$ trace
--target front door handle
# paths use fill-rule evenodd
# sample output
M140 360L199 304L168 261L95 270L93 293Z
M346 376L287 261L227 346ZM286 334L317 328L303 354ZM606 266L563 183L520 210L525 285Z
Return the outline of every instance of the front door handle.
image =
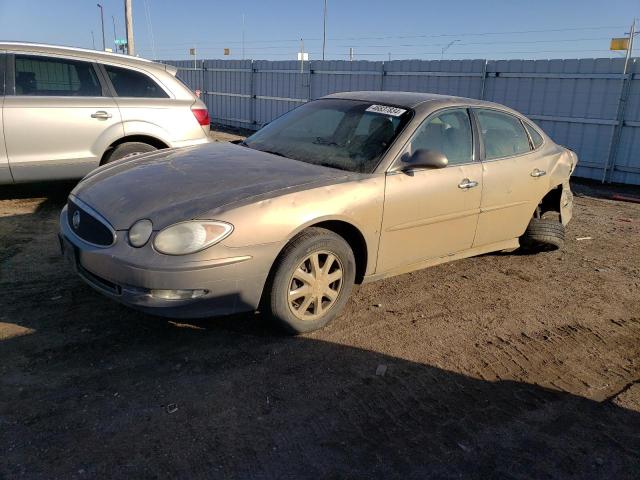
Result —
M464 178L458 185L459 188L464 189L468 189L476 187L479 183L477 181L469 180L468 178Z
M530 174L531 177L541 177L545 175L546 175L546 171L535 168Z
M100 119L108 119L112 117L113 116L109 113L105 111L96 111L95 113L91 114L92 119L93 118Z

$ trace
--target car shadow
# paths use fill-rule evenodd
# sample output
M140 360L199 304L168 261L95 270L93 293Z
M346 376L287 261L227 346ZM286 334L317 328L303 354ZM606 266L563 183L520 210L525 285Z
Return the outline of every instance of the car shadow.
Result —
M265 329L260 318L249 315L224 319L219 322L166 322L122 311L119 319L98 315L74 335L68 331L68 343L60 344L58 327L35 325L36 333L0 342L0 350L5 363L0 384L0 441L5 447L0 473L8 477L70 478L82 471L87 477L280 478L633 478L640 469L640 414L605 401L600 403L566 393L515 381L490 382L437 367L308 337L287 338Z
M53 181L49 182L45 182L5 185L0 189L0 200L13 200L22 199L45 198L54 203L63 205L68 195L78 182L76 181Z

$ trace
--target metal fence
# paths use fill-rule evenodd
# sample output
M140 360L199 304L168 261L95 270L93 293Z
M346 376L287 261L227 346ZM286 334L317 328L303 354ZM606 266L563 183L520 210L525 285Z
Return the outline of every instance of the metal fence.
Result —
M203 60L194 65L193 61L172 61L164 62L177 66L179 77L193 89L199 89L215 123L252 129L256 129L300 104L333 92L363 90L397 90L449 94L494 101L514 108L537 122L555 141L576 151L581 159L575 175L585 178L640 185L640 62L632 60L627 76L622 75L624 58L605 59L525 60L458 60L437 61L405 60L382 62L358 61L313 61L301 63L296 61Z

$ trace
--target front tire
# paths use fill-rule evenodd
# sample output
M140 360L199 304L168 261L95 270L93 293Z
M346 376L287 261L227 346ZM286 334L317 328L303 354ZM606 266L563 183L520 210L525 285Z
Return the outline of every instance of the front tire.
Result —
M272 319L290 333L296 334L308 332L322 328L337 316L345 306L354 284L356 268L354 255L348 243L336 233L322 228L313 227L304 231L292 240L281 253L275 263L266 292L266 311Z

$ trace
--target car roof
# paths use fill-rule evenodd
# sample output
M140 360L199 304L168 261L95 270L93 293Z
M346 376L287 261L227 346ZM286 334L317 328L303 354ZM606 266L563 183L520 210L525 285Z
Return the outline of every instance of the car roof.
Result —
M501 108L505 108L504 106L480 100L462 97L429 93L393 91L354 91L350 92L343 92L331 94L321 98L333 98L354 100L379 103L408 108L414 108L426 102L438 102L443 104L450 103L454 105L466 104L473 105L497 106Z
M109 62L145 68L154 68L168 71L175 75L175 67L151 61L147 59L121 54L81 48L64 46L25 42L0 41L0 51L5 50L13 52L23 52L40 53L60 55L75 57L87 58L97 61Z

